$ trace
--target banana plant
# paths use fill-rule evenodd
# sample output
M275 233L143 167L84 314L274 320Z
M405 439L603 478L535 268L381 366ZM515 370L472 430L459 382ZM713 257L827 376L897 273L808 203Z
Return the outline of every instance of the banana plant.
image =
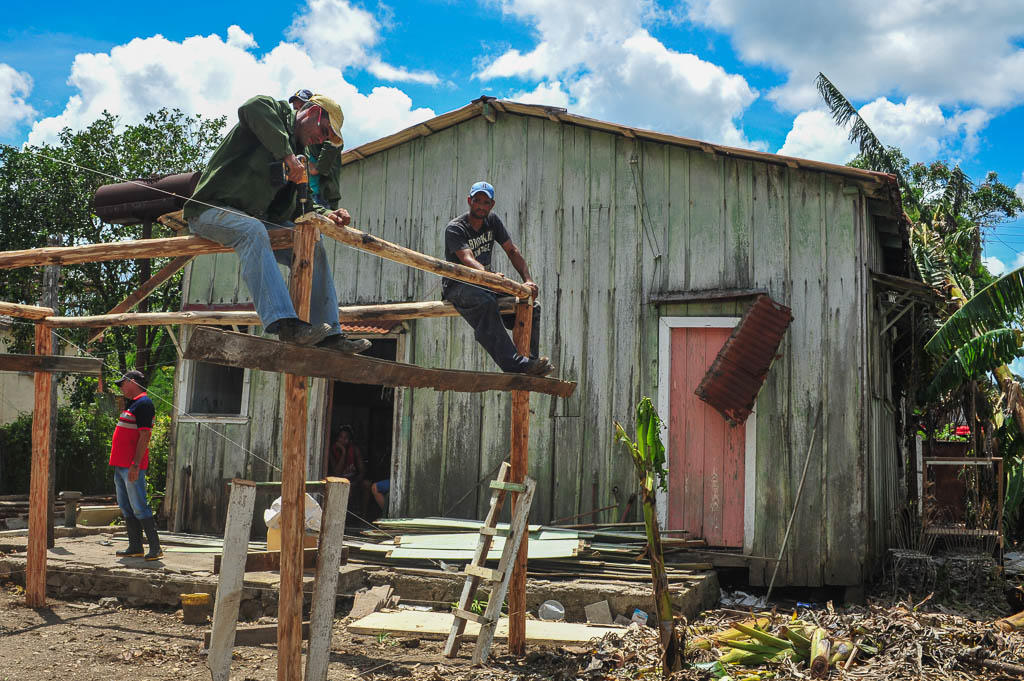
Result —
M667 490L667 478L665 449L660 436L663 424L650 399L644 396L637 408L637 434L635 439L630 438L619 422L615 423L616 441L624 445L631 454L640 488L648 546L648 553L652 574L657 618L662 650L662 671L666 678L683 667L685 645L676 629L656 512L655 485L663 491Z

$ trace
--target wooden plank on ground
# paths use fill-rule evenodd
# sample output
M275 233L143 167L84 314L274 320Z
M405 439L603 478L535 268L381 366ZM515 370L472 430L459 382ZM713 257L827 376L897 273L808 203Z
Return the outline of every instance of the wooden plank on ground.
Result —
M356 594L351 612L349 613L349 617L360 619L379 610L388 602L392 595L393 589L390 585L380 585Z
M422 639L437 640L446 638L451 630L454 617L451 613L407 611L373 613L346 626L348 633L363 635L374 635L385 633L414 635ZM540 620L527 620L526 625L526 639L528 643L581 644L610 633L622 634L626 628L615 626L600 627L577 623L551 622ZM503 616L496 627L495 640L508 640L508 619ZM463 639L473 639L479 634L480 625L469 621L462 635Z
M246 555L244 572L268 571L280 571L281 551L259 551L257 552L250 552ZM317 548L306 548L303 553L303 569L311 569L315 567L318 553ZM220 574L222 556L218 553L214 558L213 574ZM205 547L210 550L217 551L221 550L214 547ZM344 552L347 554L347 547Z
M245 334L199 326L193 331L183 358L231 366L326 378L352 383L398 387L426 387L440 391L479 392L490 390L539 392L567 397L577 388L575 383L518 374L436 369L422 367L355 355L347 355L334 351L290 345L284 346L276 341Z
M240 627L236 629L234 642L236 646L252 646L273 643L277 641L277 624L259 625ZM302 639L308 639L310 623L308 621L302 623ZM212 630L207 630L204 635L204 647L209 648L212 636Z
M102 360L86 357L68 357L55 355L0 354L0 371L65 372L93 376L100 376L103 364Z

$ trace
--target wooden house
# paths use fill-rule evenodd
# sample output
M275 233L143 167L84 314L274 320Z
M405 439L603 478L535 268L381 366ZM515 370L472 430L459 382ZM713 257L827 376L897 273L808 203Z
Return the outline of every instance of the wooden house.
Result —
M651 395L665 421L670 485L659 501L663 525L741 555L753 583L767 582L781 545L808 455L810 462L777 585L857 585L868 579L886 553L889 524L902 496L902 443L898 428L903 389L893 374L895 318L919 285L909 279L907 237L894 178L874 172L728 147L588 119L556 108L485 98L343 154L343 204L353 215L353 227L441 258L445 223L466 210L467 189L482 178L496 186L496 210L525 255L542 294L541 350L557 366L557 374L580 385L569 400L536 394L531 398L530 473L538 482L532 521L598 517L604 522L638 518L632 462L613 439L613 421L632 427L637 401ZM321 477L330 436L348 423L370 464L369 479L391 479L390 515L483 517L488 481L509 450L508 393L461 394L421 389L383 389L314 379L310 410L309 478ZM166 503L174 530L219 531L224 517L226 479L275 479L281 451L281 375L185 362L178 371L177 407ZM693 392L737 321L762 292L792 310L792 320L746 424L734 428ZM375 340L373 355L428 366L489 370L493 366L462 319L456 317L373 324L350 330ZM439 299L440 278L327 242L341 305ZM185 307L201 309L234 308L249 301L233 254L199 256L186 275ZM495 254L497 269L515 277L506 257Z

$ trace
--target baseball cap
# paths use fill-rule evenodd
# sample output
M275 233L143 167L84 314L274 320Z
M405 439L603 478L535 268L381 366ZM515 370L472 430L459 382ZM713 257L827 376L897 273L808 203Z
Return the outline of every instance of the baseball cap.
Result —
M307 102L313 95L312 91L308 89L299 89L289 98L288 102L291 103L297 99L303 102Z
M492 200L494 200L495 191L492 185L485 181L479 181L472 185L469 191L469 196L471 197L480 192L484 192Z
M120 386L126 381L131 380L135 382L140 386L145 386L145 375L140 370L128 370L121 378L114 382L115 385Z
M330 144L336 147L343 147L343 138L341 133L344 117L341 107L333 100L321 94L310 95L308 102L321 107L328 115L332 134L329 140Z

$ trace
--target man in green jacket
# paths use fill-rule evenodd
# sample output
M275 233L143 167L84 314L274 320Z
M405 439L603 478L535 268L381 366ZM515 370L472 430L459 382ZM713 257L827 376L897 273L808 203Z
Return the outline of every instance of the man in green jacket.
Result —
M355 353L369 349L370 341L346 339L339 325L337 297L323 244L319 240L315 248L310 324L298 319L277 263L291 265L291 249L272 251L266 230L276 227L292 227L301 210L298 200L298 185L304 180L304 171L297 157L307 146L326 143L341 148L343 113L336 102L322 95L313 95L296 113L288 103L268 96L254 96L238 109L239 120L214 153L184 211L191 232L233 248L239 256L242 274L265 330L283 341ZM309 206L343 227L351 221L346 209L329 210L321 206ZM281 186L273 180L283 162L288 181Z

